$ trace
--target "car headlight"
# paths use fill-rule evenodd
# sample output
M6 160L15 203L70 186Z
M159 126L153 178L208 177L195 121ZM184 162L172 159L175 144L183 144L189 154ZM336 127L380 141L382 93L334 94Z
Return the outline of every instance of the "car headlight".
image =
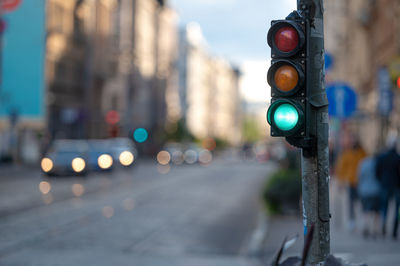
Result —
M82 172L85 168L86 167L86 163L85 163L84 159L78 157L73 159L71 164L73 169L76 173Z
M129 151L125 151L123 152L119 155L119 159L120 163L124 166L128 166L132 164L134 160L134 155L130 152Z
M42 170L46 173L50 172L53 168L54 165L52 160L48 158L43 158L41 161L41 166Z
M103 169L107 169L111 167L113 163L113 160L111 156L107 154L102 154L102 155L98 157L98 163L99 167Z

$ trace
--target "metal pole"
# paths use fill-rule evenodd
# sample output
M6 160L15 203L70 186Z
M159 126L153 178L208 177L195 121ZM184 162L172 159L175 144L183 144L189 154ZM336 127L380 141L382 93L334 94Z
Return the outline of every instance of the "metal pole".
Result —
M307 100L311 105L309 112L311 116L311 134L315 140L315 146L311 149L302 149L302 180L303 202L303 212L304 234L308 232L313 224L315 226L312 244L308 255L307 262L310 265L323 265L323 263L330 252L330 224L329 201L329 159L328 136L329 127L328 120L328 107L325 89L324 56L323 6L323 0L297 0L298 9L308 20L310 24L310 29L308 42L307 81L307 89L310 96Z

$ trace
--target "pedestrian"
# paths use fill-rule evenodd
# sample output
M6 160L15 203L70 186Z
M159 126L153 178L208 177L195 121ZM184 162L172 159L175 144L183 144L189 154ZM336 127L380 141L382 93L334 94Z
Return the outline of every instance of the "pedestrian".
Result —
M353 139L349 148L345 148L338 158L336 167L335 171L340 183L348 188L349 202L349 218L348 229L352 232L355 228L355 204L358 198L357 193L357 185L358 183L357 172L359 164L367 155L365 151L362 147L358 139Z
M370 234L374 238L376 238L378 234L379 228L379 223L380 199L381 191L380 184L376 176L376 156L372 156L364 159L360 164L358 170L358 195L361 201L363 213L363 236L367 238Z
M393 227L392 236L395 240L397 237L399 219L400 197L400 138L398 138L396 146L396 141L389 144L389 149L378 156L376 166L376 175L381 185L382 190L381 195L381 200L382 230L382 235L385 236L386 234L386 225L388 210L389 203L393 198L395 201L395 205Z

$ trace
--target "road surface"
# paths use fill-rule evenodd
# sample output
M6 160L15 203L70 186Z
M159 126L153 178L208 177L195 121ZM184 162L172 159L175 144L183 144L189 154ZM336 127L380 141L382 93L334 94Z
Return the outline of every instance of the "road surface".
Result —
M220 160L208 165L162 167L153 162L145 161L130 169L120 169L110 173L93 174L85 178L44 178L37 170L3 171L1 178L0 205L0 265L136 265L140 266L155 265L219 265L223 266L248 265L261 265L257 259L248 256L248 249L257 224L260 207L259 198L261 188L267 176L274 168L272 164L249 161L226 161Z

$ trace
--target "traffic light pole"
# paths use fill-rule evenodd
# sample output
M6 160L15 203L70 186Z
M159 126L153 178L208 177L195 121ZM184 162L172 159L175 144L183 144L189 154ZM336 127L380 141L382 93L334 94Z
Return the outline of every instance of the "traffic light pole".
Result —
M302 149L302 178L303 212L304 235L310 230L312 225L314 225L314 233L309 252L307 262L311 265L322 265L326 258L330 252L330 223L329 200L329 163L328 134L329 129L328 118L328 103L325 90L324 77L324 42L323 19L323 0L297 0L298 11L305 16L310 24L307 43L308 50L307 73L307 91L309 104L310 124L310 132L314 139L312 147Z

